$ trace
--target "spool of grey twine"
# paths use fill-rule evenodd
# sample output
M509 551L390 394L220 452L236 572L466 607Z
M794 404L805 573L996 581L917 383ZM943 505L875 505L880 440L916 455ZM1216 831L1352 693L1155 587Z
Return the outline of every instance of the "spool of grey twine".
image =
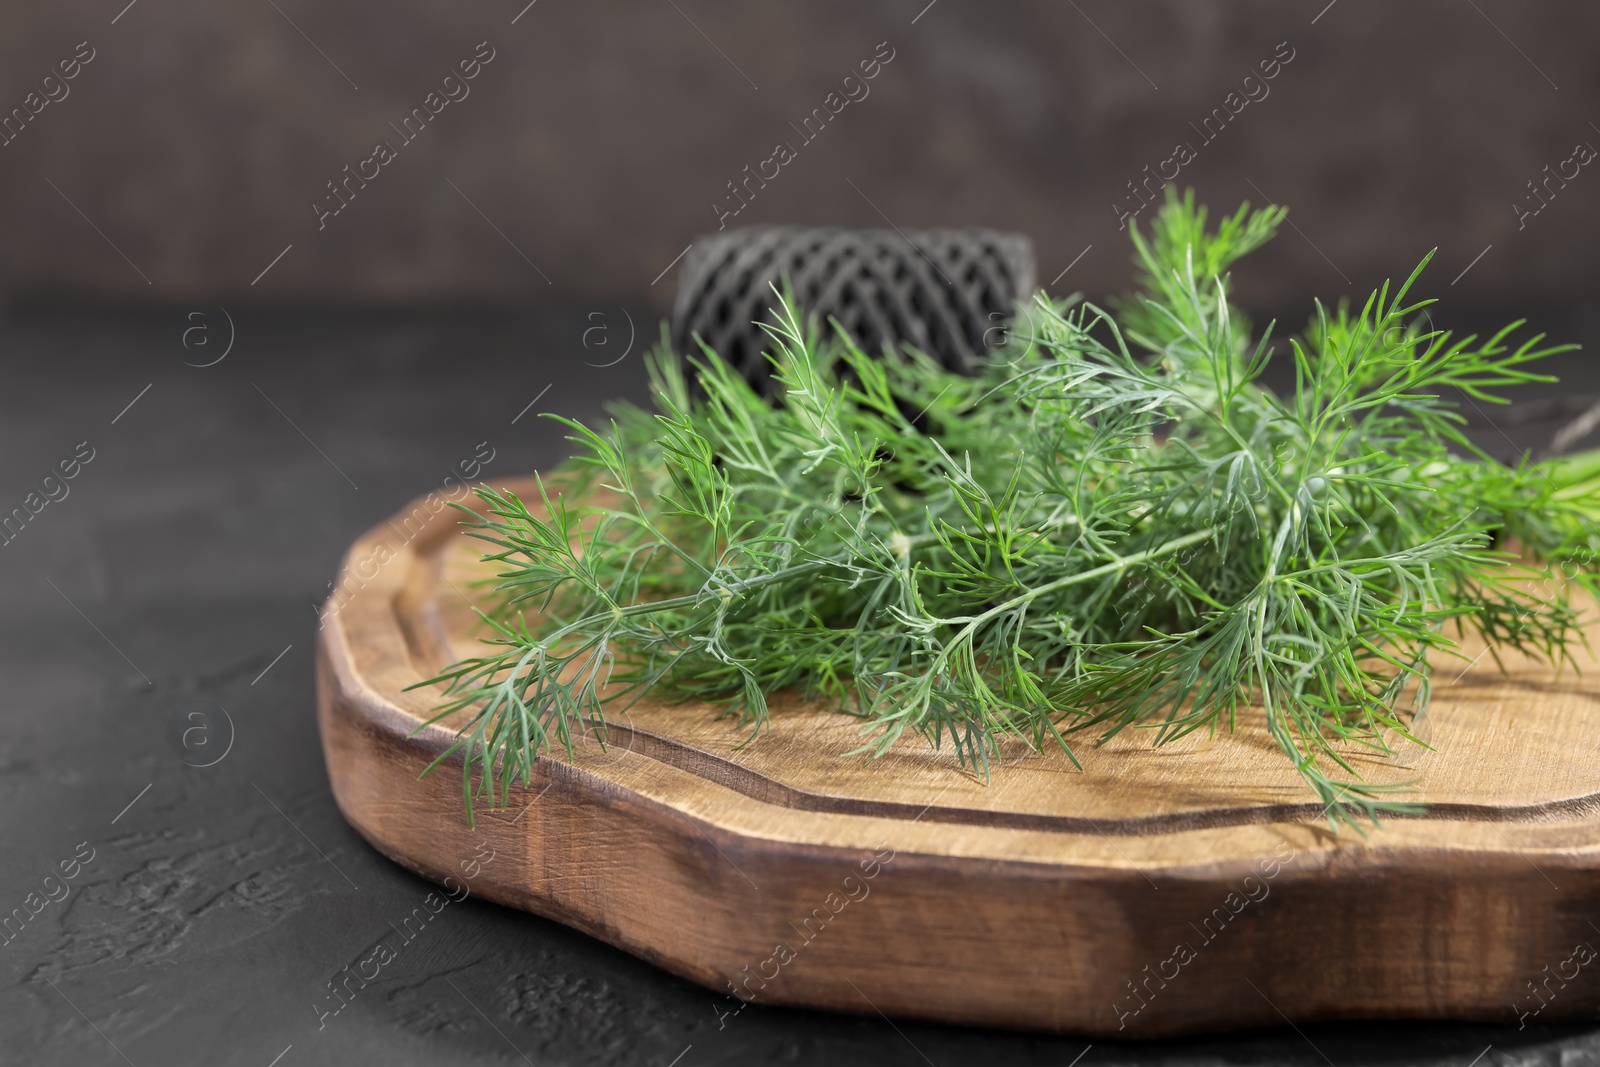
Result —
M673 342L679 352L698 352L697 337L757 385L765 385L771 375L764 354L771 340L755 323L773 321L769 310L777 303L771 285L789 283L803 312L817 314L825 328L829 317L836 318L869 353L904 344L920 349L946 367L964 372L999 344L1018 303L1032 295L1035 272L1031 243L1026 237L983 229L857 230L774 226L739 228L697 238L682 267L673 318Z

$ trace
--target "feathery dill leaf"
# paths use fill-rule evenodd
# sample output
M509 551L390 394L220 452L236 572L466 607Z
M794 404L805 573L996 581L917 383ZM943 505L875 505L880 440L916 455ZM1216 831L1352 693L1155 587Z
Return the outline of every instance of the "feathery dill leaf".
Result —
M792 686L862 718L863 753L881 755L909 732L954 749L960 765L986 773L1003 737L1071 752L1074 733L1101 742L1132 726L1154 729L1157 744L1257 713L1337 827L1409 807L1391 788L1362 781L1349 759L1362 745L1381 752L1428 702L1432 657L1452 651L1462 630L1560 664L1582 639L1573 590L1598 591L1600 463L1589 457L1507 467L1473 448L1450 393L1501 403L1498 389L1547 379L1531 367L1560 347L1510 339L1519 323L1483 340L1418 327L1425 301L1410 297L1427 259L1399 286L1384 285L1357 311L1321 307L1302 338L1252 341L1246 319L1227 302L1229 264L1271 238L1284 212L1243 208L1211 231L1192 197L1170 197L1148 236L1132 233L1142 289L1112 314L1088 303L1037 297L996 363L964 378L914 352L867 354L841 329L825 335L780 293L769 330L778 400L769 403L709 349L684 362L662 347L649 359L655 414L625 407L602 429L563 418L578 454L536 501L480 486L488 512L468 523L501 567L485 651L440 673L447 697L433 722L460 711L465 805L530 778L536 757L586 731L604 739L605 717L650 692L714 702L754 739L768 718L767 694ZM1293 360L1296 388L1281 398L1258 383L1271 358ZM1538 568L1503 547L1507 538L1537 555ZM1559 567L1571 582L1529 584Z

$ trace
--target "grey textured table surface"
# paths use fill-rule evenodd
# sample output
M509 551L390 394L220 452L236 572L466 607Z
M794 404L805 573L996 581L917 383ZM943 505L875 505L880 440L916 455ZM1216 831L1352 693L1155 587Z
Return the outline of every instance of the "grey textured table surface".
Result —
M581 345L586 316L278 317L235 313L235 348L211 368L229 332L219 308L205 315L59 313L0 323L0 511L19 503L49 469L87 440L94 457L0 554L0 726L0 911L45 902L0 948L0 1063L89 1065L530 1064L1073 1064L1087 1041L754 1007L732 1017L733 1003L556 923L470 899L450 907L338 1015L318 1020L325 984L420 903L431 887L378 855L342 821L332 801L314 726L313 611L346 544L489 442L488 478L534 471L563 455L560 431L536 412L596 415L607 398L641 392L638 352L607 368L626 339L621 321L608 349ZM1143 1044L1093 1043L1081 1067L1117 1064L1600 1064L1600 1028L1351 1023ZM226 709L233 735L216 719L212 766L190 766L170 739L173 718L198 699ZM1555 414L1600 384L1582 356L1562 360L1567 387L1548 391ZM1548 424L1478 425L1483 441L1499 448L1548 436ZM1562 340L1595 333L1594 318L1552 316ZM62 861L93 850L70 882L45 882ZM184 329L210 329L210 347L181 346Z

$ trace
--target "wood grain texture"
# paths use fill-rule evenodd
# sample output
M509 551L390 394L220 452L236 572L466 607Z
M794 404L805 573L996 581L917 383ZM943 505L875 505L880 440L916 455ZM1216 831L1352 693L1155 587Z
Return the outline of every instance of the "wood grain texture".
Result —
M408 688L474 646L469 583L488 574L453 510L428 497L354 544L323 614L318 661L319 724L333 790L344 816L379 850L425 876L569 924L715 990L757 1001L975 1024L1141 1037L1335 1018L1428 1017L1539 1022L1595 1016L1600 905L1600 684L1511 657L1502 675L1491 656L1438 674L1431 736L1436 752L1405 742L1392 757L1362 755L1356 763L1371 781L1412 781L1428 813L1390 821L1369 836L1330 832L1318 807L1254 716L1242 715L1238 732L1153 748L1141 730L1080 753L1082 772L1061 755L1013 750L988 783L958 770L951 754L910 738L874 764L845 754L861 743L858 721L782 694L774 699L771 729L753 743L707 705L642 702L616 720L610 745L580 739L575 755L540 760L535 782L467 827L457 756L420 782L418 773L455 739L443 724L413 732L439 700L436 688Z

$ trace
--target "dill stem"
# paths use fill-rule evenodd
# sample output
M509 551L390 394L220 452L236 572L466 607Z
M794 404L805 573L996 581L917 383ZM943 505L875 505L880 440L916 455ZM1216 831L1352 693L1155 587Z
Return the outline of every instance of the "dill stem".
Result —
M946 646L947 650L995 616L1030 603L1042 595L1086 581L1116 573L1136 564L1159 558L1215 536L1215 529L1207 528L1167 542L1159 547L1116 558L1103 565L1049 582L1030 590L974 616L964 616L937 620L938 624L966 623L963 628ZM947 653L940 653L939 662L943 661Z
M652 601L646 601L623 606L614 606L608 611L592 613L556 630L539 642L537 648L550 649L562 638L573 632L607 620L619 621L624 618L697 605L707 597L708 589L703 587L693 593ZM722 586L716 591L717 595L736 596L784 580L843 564L860 553L849 551L838 555L794 565ZM937 534L928 533L907 538L908 546L913 548L937 540Z

